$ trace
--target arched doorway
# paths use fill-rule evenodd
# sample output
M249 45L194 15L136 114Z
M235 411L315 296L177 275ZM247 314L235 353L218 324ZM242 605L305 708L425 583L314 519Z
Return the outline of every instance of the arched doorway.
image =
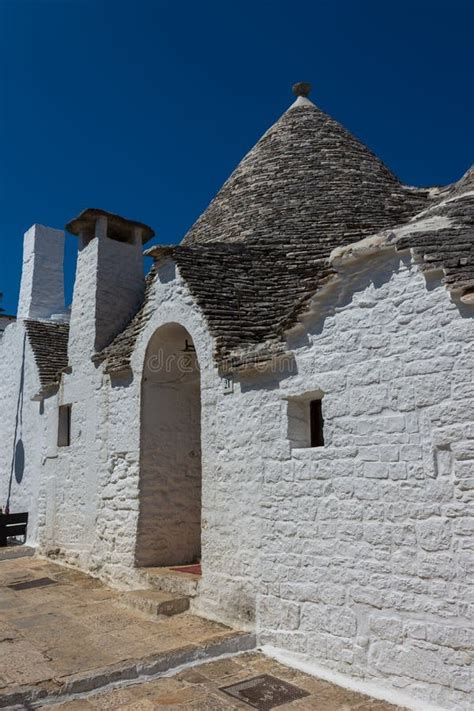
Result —
M200 370L191 336L185 328L175 322L159 327L151 338L146 351L141 390L141 414L139 512L136 553L136 563L138 567L181 565L199 562L201 550L201 419Z

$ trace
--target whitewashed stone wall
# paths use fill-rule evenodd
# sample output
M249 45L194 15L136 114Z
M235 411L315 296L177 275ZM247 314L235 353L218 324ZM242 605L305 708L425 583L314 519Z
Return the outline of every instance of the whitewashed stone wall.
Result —
M36 366L26 333L23 321L19 320L7 326L0 344L0 506L4 509L7 503L9 490L11 486L10 509L11 513L29 511L28 540L29 545L36 545L37 536L39 475L41 466L42 430L45 420L40 403L30 400L39 389L39 380Z
M57 400L50 398L51 428L57 427L57 404L72 404L72 422L71 445L67 447L52 447L49 457L44 460L42 479L44 483L43 499L45 511L42 550L73 564L77 564L107 580L123 587L136 583L136 545L140 506L140 443L141 383L147 346L154 333L162 326L171 323L179 323L190 334L197 351L197 358L210 368L213 380L213 392L219 382L211 356L211 345L202 316L193 305L189 292L170 264L160 270L155 286L154 302L158 308L152 313L148 324L137 345L133 359L133 373L111 378L90 361L87 353L80 357L81 340L77 329L77 337L70 342L71 358L75 364L71 373L65 375ZM89 342L89 336L84 330L92 326L83 323L83 342ZM157 462L157 477L160 470Z
M474 311L453 302L434 276L427 281L407 259L391 254L362 263L349 263L342 275L342 283L321 294L313 309L322 316L309 320L307 332L293 338L298 373L282 382L273 399L275 423L263 462L261 570L257 622L261 642L297 652L329 669L399 687L412 696L458 711L471 708L473 640L472 577L474 570L473 504L474 492ZM285 440L287 402L283 398L311 391L323 391L326 447L291 450Z
M40 500L44 527L40 533L39 541L42 551L54 556L60 556L70 563L75 563L86 569L90 569L90 555L96 535L96 520L98 489L98 475L101 466L99 455L103 439L98 425L104 409L103 404L104 392L101 387L102 377L100 373L94 372L90 363L64 376L59 392L46 400L44 407L48 415L48 427L44 437L44 451L42 462ZM57 443L58 417L58 406L64 404L71 405L71 444L60 448Z
M158 327L176 322L188 331L196 348L201 374L202 512L202 558L204 574L193 609L207 616L257 628L260 642L298 653L322 666L364 680L376 680L382 689L397 686L413 697L457 711L469 708L472 637L472 498L474 455L473 310L455 303L436 278L425 279L408 257L388 253L362 262L347 261L339 282L327 287L314 303L314 314L288 342L296 357L280 372L253 373L236 379L233 393L225 394L212 357L212 343L204 319L172 264L163 265L156 280L149 322L138 340L132 360L132 373L111 379L85 358L81 366L79 344L73 372L65 377L59 396L44 402L50 432L55 432L58 402L73 403L71 448L53 448L43 460L40 504L43 547L119 586L136 585L136 544L140 505L140 433L141 381L147 346ZM322 392L326 446L320 449L292 448L288 434L288 399L308 396Z
M28 530L28 543L36 546L44 521L41 499L41 473L44 450L50 446L51 419L44 404L36 399L40 389L38 370L25 328L24 319L44 319L64 313L64 291L63 270L64 232L35 223L24 235L23 263L18 310L18 319L6 328L0 342L0 505L6 507L9 489L11 494L9 503L11 512L27 511L29 515Z
M171 323L180 324L190 335L195 347L198 361L201 366L201 402L205 402L205 393L214 392L219 382L212 359L212 345L202 316L195 306L187 288L172 264L165 264L159 271L153 289L153 302L157 308L151 310L149 320L136 346L132 361L133 375L128 374L118 377L103 376L104 405L99 422L99 437L102 443L100 457L99 488L95 543L89 565L102 577L120 586L129 586L137 583L136 568L136 547L140 507L141 384L147 348L153 336L161 326ZM207 530L202 530L202 544L205 549Z
M137 451L137 440L127 455L123 443L127 438L121 437L122 446L118 458L109 445L109 432L117 416L127 415L130 421L139 421L139 413L132 413L135 392L132 386L128 389L124 412L114 413L109 407L109 380L91 360L93 353L108 343L125 325L141 301L144 285L141 242L125 243L107 237L107 220L101 216L96 223L95 237L80 238L71 316L68 356L72 371L64 374L58 394L48 399L46 407L50 413L48 439L50 447L43 459L41 498L44 526L40 538L41 550L51 556L55 556L107 577L107 547L115 548L115 537L105 541L102 551L102 530L98 523L100 503L103 497L110 507L116 493L109 498L107 473L120 468L123 455L127 471L133 462L133 451ZM71 405L71 441L69 446L58 448L53 436L57 429L57 410L60 405ZM136 531L123 528L123 533L135 539ZM121 564L130 567L132 561L126 560ZM119 515L108 511L121 523ZM128 501L125 507L127 513L130 505ZM133 484L136 498L136 480Z

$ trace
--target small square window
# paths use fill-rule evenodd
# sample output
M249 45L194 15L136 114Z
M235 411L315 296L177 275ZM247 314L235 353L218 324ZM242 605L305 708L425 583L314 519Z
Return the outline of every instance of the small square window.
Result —
M69 446L71 437L71 416L72 406L68 404L59 406L58 417L58 446Z
M312 448L324 446L324 421L322 409L322 398L312 398L309 393L307 396L291 398L288 401L288 438L293 448Z

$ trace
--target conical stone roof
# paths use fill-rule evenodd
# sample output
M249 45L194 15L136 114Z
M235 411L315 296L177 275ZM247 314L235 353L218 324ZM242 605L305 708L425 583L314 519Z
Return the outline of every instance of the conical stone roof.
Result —
M405 187L375 154L338 123L318 108L304 96L300 96L277 122L270 128L241 162L185 237L182 244L191 245L215 242L262 242L283 246L303 246L315 241L332 247L350 242L408 219L425 206L428 191Z
M206 319L215 343L215 358L223 370L235 369L271 359L286 349L285 336L319 288L337 273L330 256L337 247L343 247L377 234L385 236L397 248L414 250L426 267L443 268L447 287L463 292L463 298L474 300L474 258L472 238L473 212L471 173L453 185L429 190L404 186L371 151L339 124L301 94L296 101L269 130L242 161L179 245L155 246L147 252L158 262L169 259L174 261ZM125 330L95 360L106 360L106 371L118 372L129 367L136 340L156 308L153 294L156 271L154 267L148 277L144 304Z

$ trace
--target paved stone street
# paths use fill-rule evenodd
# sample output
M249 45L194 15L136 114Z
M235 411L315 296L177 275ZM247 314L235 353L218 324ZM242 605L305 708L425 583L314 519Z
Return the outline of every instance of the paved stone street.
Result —
M0 561L0 707L7 707L15 702L34 699L49 694L60 694L85 688L94 689L115 678L133 678L140 674L166 670L194 660L254 646L251 636L189 614L149 619L122 606L119 593L80 573L48 562L26 557ZM47 577L56 583L33 588L11 589L11 585Z
M236 657L214 661L191 668L174 676L111 691L51 707L60 711L102 711L120 709L128 711L151 711L155 709L162 711L230 711L240 709L250 711L252 706L230 698L220 688L263 674L271 674L310 693L307 697L275 707L281 711L403 711L400 708L336 686L291 669L258 653L242 653Z
M244 652L238 656L199 664L175 675L138 683L134 681L141 674L158 674L190 662L204 660L251 645L251 636L185 613L173 617L147 618L122 606L119 593L78 572L32 558L0 560L0 708L11 708L51 708L64 710L125 709L136 711L178 709L193 711L214 711L253 708L248 704L227 695L220 689L265 673L287 681L310 694L297 700L279 705L279 709L327 711L396 711L397 707L377 701L287 668L257 652ZM61 695L78 693L82 696L59 704ZM111 682L120 683L120 687L99 692L100 688ZM28 587L32 580L44 580L41 587ZM56 582L44 585L45 577ZM51 697L57 697L58 702L53 705Z

